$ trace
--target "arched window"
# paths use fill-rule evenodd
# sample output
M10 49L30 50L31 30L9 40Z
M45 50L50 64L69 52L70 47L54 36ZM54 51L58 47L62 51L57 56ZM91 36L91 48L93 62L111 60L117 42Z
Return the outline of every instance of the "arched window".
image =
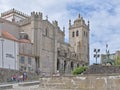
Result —
M77 67L79 67L79 64L77 64Z
M66 61L64 61L64 73L66 69Z
M60 51L58 49L57 53L59 57L60 54Z
M71 70L73 70L74 66L72 61L71 64Z
M76 31L76 36L79 36L79 31Z
M58 58L57 60L57 70L61 69L60 68L60 62Z
M74 30L72 33L72 37L74 37Z

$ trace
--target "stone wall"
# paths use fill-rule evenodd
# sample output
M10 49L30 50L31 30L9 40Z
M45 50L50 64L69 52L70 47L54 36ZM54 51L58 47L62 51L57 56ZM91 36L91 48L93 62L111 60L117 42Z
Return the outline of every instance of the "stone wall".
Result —
M120 74L120 66L107 66L97 65L93 65L89 67L84 73L85 74Z
M6 83L8 80L9 79L14 75L19 75L23 73L24 72L22 72L15 70L4 69L0 68L0 83ZM29 72L27 72L27 78L28 82L30 80L38 80L39 76L35 73Z
M33 89L30 90L120 90L120 75L114 75L116 76L112 75L108 76L107 74L107 76L103 75L104 76L100 75L89 75L85 76L76 76L70 77L72 76L68 77L51 77L41 78L40 80L40 84L39 88Z

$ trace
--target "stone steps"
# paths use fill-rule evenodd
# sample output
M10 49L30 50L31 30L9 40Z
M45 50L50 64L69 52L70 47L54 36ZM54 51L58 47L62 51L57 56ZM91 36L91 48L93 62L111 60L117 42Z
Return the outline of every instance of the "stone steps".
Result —
M33 86L32 87L36 85L39 85L41 83L38 81L32 81L30 82L23 82L11 84L6 84L0 85L0 90L20 90L18 89L23 90L21 89L25 87L26 88Z
M0 90L7 89L12 89L13 87L13 85L11 84L7 84L3 85L0 85Z

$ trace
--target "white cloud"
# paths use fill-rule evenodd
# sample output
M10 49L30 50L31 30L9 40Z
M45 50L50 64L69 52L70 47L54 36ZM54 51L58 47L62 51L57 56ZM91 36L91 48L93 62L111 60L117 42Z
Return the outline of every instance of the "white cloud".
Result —
M66 26L66 37L68 40L68 20L71 19L73 20L76 19L78 13L80 13L85 19L86 20L90 20L90 39L91 63L94 62L93 57L93 48L99 48L101 49L101 53L105 53L105 44L108 43L110 47L110 51L113 52L117 51L115 50L120 50L120 40L119 42L120 36L119 38L120 32L120 10L120 0L110 0L112 1L106 0L58 0L60 1L54 0L49 0L45 1L41 0L19 0L0 0L0 13L10 9L13 8L15 8L23 12L28 13L32 12L33 11L39 11L43 13L45 18L46 15L48 15L50 21L54 20L58 20L61 28L62 30L62 26Z

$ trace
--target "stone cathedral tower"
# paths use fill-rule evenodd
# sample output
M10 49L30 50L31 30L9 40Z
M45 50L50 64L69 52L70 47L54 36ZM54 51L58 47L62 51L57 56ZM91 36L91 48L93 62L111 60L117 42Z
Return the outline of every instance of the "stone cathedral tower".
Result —
M71 24L71 20L69 20L69 42L71 46L72 47L73 47L75 52L78 56L79 60L85 62L86 65L90 64L89 63L89 22L88 20L88 25L86 25L84 20L83 17L79 16L81 15L79 14L77 19L74 21L73 25Z
M63 74L69 74L77 67L90 64L89 63L89 21L87 25L80 15L78 15L78 17L74 22L72 25L71 20L69 22L69 38L70 42L68 43L64 42L65 33L65 29L61 30L56 20L51 23L46 16L46 19L43 19L43 14L40 12L32 12L31 15L27 15L17 10L13 9L10 10L1 14L0 21L3 20L4 20L4 24L1 24L3 29L3 30L7 31L17 38L18 44L18 50L19 52L17 56L17 61L18 69L22 71L38 72L39 69L42 72L46 73L46 75L51 75L57 73L57 71L58 71Z

